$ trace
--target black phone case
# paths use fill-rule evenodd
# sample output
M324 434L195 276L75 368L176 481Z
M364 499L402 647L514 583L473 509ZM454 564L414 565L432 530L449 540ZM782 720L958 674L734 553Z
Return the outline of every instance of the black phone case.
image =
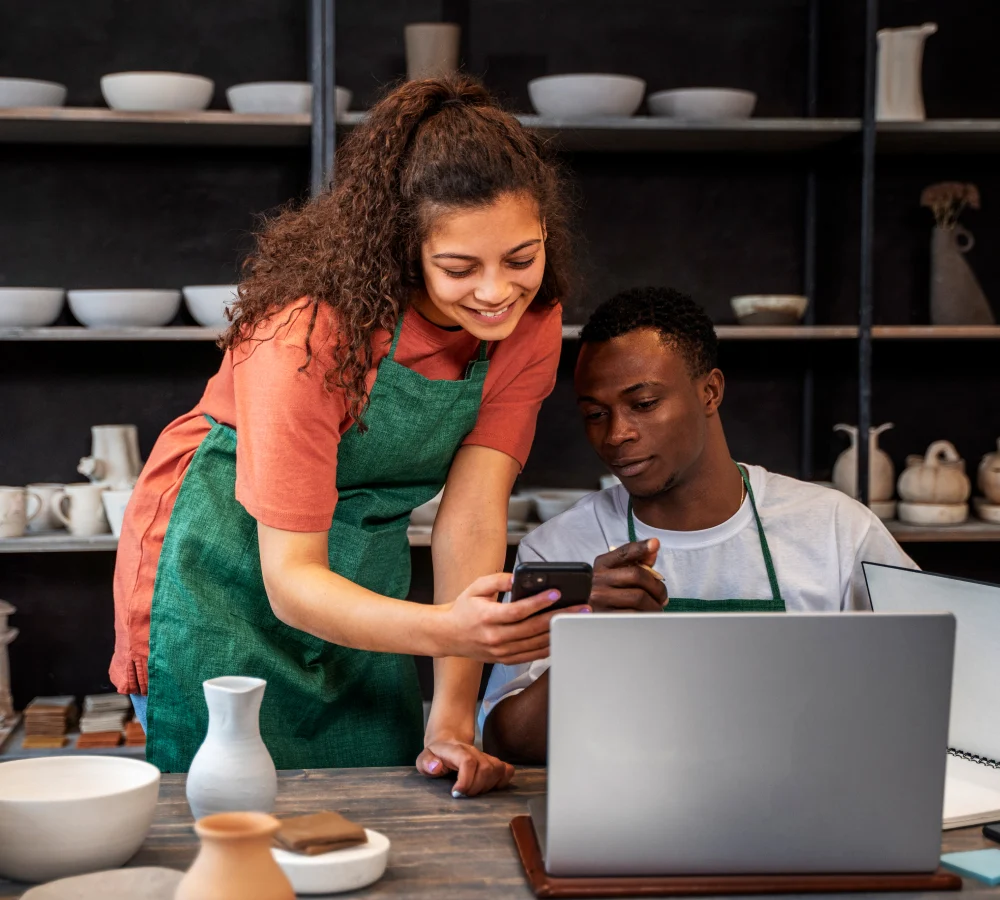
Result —
M511 597L514 602L552 589L560 590L561 598L545 611L586 604L589 600L592 586L593 572L592 567L585 563L536 562L519 564L514 571L514 581Z

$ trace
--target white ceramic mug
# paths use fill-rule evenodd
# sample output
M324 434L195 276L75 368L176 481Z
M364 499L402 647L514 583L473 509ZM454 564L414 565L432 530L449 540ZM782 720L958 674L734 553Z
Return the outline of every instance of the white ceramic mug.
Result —
M0 486L0 538L14 538L23 536L28 522L37 514L41 506L41 500L37 494L31 493L24 487ZM28 510L29 500L33 500L35 508L29 515Z
M36 514L30 517L27 527L28 533L35 533L63 529L63 524L56 516L54 509L54 502L57 494L65 488L65 484L59 483L34 483L27 486L28 492L37 496L41 502Z
M129 490L106 490L102 496L103 505L112 533L116 538L120 536L122 524L126 508L133 491Z
M73 536L86 537L107 533L110 529L102 501L102 495L106 489L105 485L86 483L67 484L54 498L54 508L56 516L66 527Z

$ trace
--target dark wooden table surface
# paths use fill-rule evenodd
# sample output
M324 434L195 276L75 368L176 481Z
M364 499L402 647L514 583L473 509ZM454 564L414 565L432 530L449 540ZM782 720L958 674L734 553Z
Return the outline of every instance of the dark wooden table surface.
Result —
M405 897L414 900L477 900L481 898L531 898L507 827L512 816L525 812L527 800L545 790L545 772L539 769L520 769L510 789L478 799L455 800L450 797L450 782L427 780L410 768L290 771L280 773L276 813L280 816L332 809L389 837L392 845L387 873L376 885L350 895L376 898ZM184 776L163 776L157 813L147 840L129 865L187 869L197 852L197 843L184 793ZM982 837L980 828L943 832L944 852L997 847ZM1000 899L1000 890L966 878L963 889ZM0 880L0 898L19 898L26 887ZM955 899L954 894L920 895Z

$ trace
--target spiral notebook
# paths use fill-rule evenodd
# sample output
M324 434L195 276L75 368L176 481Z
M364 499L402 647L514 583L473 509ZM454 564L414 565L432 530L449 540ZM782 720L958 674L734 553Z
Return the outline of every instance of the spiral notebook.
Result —
M956 642L944 803L943 824L944 829L965 827L1000 820L1000 586L990 584L865 562L863 566L873 607L877 613L949 611L956 617Z

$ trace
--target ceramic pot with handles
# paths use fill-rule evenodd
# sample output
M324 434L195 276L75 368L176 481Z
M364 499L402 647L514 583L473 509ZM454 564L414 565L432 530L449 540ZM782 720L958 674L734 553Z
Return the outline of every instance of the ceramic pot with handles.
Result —
M978 468L978 486L990 504L1000 505L1000 439L997 439L997 451L984 455Z
M893 494L895 471L891 458L878 446L878 438L884 432L894 427L893 423L887 423L869 429L869 502L876 503L892 500ZM833 481L836 488L854 499L858 499L857 480L857 455L858 431L856 426L844 424L836 424L834 430L850 434L851 446L840 454L835 462L833 470Z
M938 441L931 444L923 457L912 455L907 458L906 468L900 476L898 486L900 497L910 503L939 504L961 504L967 501L971 492L971 483L965 471L965 463L953 445L947 441Z

